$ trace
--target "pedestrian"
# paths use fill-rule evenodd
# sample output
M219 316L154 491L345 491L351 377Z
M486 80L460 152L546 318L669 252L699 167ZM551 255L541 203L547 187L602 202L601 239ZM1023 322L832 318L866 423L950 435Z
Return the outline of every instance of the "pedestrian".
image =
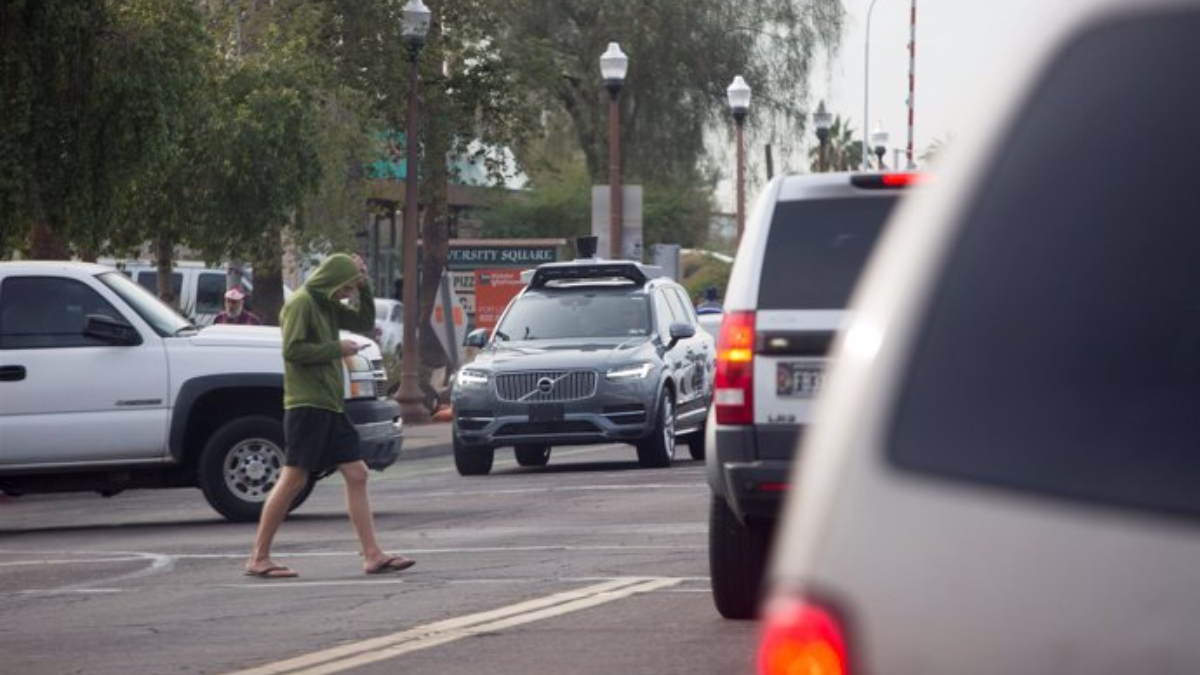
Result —
M723 312L723 308L718 298L718 289L714 286L708 286L704 292L704 299L696 308L697 314L714 314Z
M253 325L261 325L261 319L244 308L246 295L240 288L235 287L228 290L224 295L225 309L214 318L213 323L218 324Z
M336 467L344 480L348 515L360 543L364 573L373 574L396 572L412 566L416 561L384 551L378 544L367 489L368 469L361 457L358 435L344 411L341 360L359 350L355 341L339 338L339 330L368 331L374 326L375 309L365 262L357 255L335 254L326 259L284 306L280 315L285 366L284 391L286 461L278 483L270 490L260 518L253 549L244 567L245 575L268 579L299 577L298 572L274 562L270 554L272 542L292 504L314 474ZM358 293L358 308L347 307L340 301Z

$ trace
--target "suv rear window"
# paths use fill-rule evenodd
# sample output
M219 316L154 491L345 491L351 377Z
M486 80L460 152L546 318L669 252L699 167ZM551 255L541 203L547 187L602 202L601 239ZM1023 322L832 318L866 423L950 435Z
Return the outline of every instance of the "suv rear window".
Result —
M757 308L762 309L841 309L845 306L863 267L896 200L894 193L873 196L781 202L777 206L772 220L762 267L762 275Z
M1195 187L1195 154L1200 145L1200 105L1195 65L1200 62L1200 17L1193 11L1095 28L1056 61L1009 139L951 256L915 350L896 414L891 455L896 464L918 471L1074 499L1200 516L1200 252L1200 192Z

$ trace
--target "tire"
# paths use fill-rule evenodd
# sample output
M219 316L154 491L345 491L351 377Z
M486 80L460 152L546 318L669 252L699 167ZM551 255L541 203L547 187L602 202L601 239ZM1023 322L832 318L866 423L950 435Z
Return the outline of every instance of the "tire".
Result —
M673 460L675 448L675 428L674 403L669 391L664 388L660 400L654 430L649 437L637 444L637 451L639 463L643 468L665 468L670 466Z
M457 471L462 476L468 476L487 475L491 470L494 459L494 448L486 447L473 448L465 445L460 441L457 435L452 434L454 458Z
M285 460L283 430L280 420L264 416L251 416L232 420L219 428L208 440L201 454L198 470L198 482L203 494L211 506L226 519L235 522L257 522L269 492L279 480ZM311 479L290 507L292 511L302 504L312 492L316 481Z
M534 467L545 466L548 462L551 451L551 446L546 445L528 444L529 445L515 445L514 452L518 465L525 467Z
M704 460L706 455L706 438L707 422L699 428L699 430L686 437L689 453L693 460Z
M711 587L714 603L719 613L727 619L748 620L756 617L762 593L762 586L769 545L769 529L753 522L745 525L738 521L723 498L713 494L710 505L709 540L709 556Z

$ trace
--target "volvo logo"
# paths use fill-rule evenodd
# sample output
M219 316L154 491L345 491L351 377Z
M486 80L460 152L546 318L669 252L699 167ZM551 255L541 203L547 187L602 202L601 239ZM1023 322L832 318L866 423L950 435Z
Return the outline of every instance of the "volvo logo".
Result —
M552 392L554 385L554 380L547 377L543 377L537 381L537 390L541 393L546 394Z

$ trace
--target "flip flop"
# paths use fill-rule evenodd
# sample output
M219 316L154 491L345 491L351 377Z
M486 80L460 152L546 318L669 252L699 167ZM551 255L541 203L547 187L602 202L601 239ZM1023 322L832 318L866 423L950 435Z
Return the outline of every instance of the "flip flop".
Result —
M415 565L416 560L408 559L402 556L392 556L383 562L369 569L365 570L365 573L373 575L395 572L407 569Z
M294 578L300 576L296 571L284 566L271 566L264 569L255 571L249 570L244 570L244 575L246 576L264 579L273 579Z

